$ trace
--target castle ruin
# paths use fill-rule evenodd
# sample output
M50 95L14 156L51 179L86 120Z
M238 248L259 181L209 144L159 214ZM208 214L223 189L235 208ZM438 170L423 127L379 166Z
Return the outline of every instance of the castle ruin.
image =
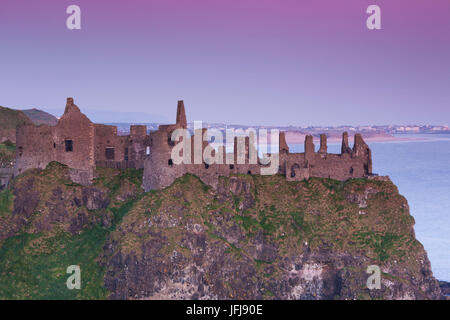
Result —
M214 150L204 137L207 133L206 129L195 130L194 135L181 137L177 142L172 139L172 135L176 129L187 129L186 115L183 101L178 101L176 123L169 125L159 125L158 130L148 133L145 125L131 125L129 135L123 136L119 135L115 126L92 123L74 103L73 98L68 98L64 114L55 126L26 124L16 128L16 163L14 169L14 177L31 168L45 168L49 162L56 161L70 167L70 177L75 182L87 186L93 181L96 166L122 169L131 168L144 168L143 187L145 191L167 187L177 178L189 173L197 176L205 183L213 187L217 186L219 177L234 174L261 174L269 165L256 156L254 137L234 137L233 153L227 153L224 145ZM279 140L278 166L275 173L284 175L288 181L296 181L316 177L329 178L344 181L349 179L366 177L372 174L371 151L359 133L354 135L354 147L350 149L347 132L343 133L341 154L331 154L327 152L327 138L325 134L320 135L320 148L316 153L312 135L305 137L305 153L290 153L285 138L284 132L279 132ZM178 148L180 143L192 144L191 150L195 149L195 143L200 144L201 151L199 157L193 153L189 154L190 160L185 163L176 163L172 157L174 148ZM213 162L203 156L206 148L211 150L210 154L224 162Z

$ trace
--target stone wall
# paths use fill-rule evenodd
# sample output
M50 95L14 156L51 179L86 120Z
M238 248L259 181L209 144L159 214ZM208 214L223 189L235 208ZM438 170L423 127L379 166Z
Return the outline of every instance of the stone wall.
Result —
M135 168L144 168L144 162L147 157L151 152L150 137L147 133L147 127L144 125L132 125L130 128L130 135L127 141L128 154L127 161L135 163Z
M32 168L45 168L48 163L54 159L54 148L53 144L54 128L49 126L43 125L37 127L33 124L16 127L16 160L14 170L14 177L26 170Z
M318 177L329 178L343 181L352 178L358 178L370 176L372 172L371 150L364 141L360 134L355 134L354 147L350 148L348 142L348 134L344 131L343 136L342 150L341 154L333 154L327 153L326 135L321 135L321 145L318 152L315 152L315 147L312 141L312 136L305 137L305 153L282 153L280 157L287 180L300 180L311 177Z
M171 142L172 132L177 129L186 127L186 119L184 106L183 102L178 102L176 124L159 126L158 131L151 133L151 154L146 160L144 167L143 188L147 191L167 187L177 178L189 173L198 176L202 181L211 186L216 187L220 176L228 176L232 174L261 174L261 169L268 166L261 164L261 159L250 162L253 143L249 143L249 137L245 138L244 144L238 144L238 138L234 138L234 153L226 154L224 148L218 150L222 155L223 162L210 164L207 159L200 158L200 163L194 162L194 141L202 146L202 153L209 144L203 140L206 129L196 131L193 136L185 137L191 141L191 158L190 164L176 164L172 158L172 150L178 143L182 143L182 139L178 142ZM312 135L305 137L305 153L290 153L285 138L285 133L281 132L279 138L279 166L275 173L285 175L288 181L293 181L307 179L311 177L317 177L330 178L343 181L352 178L360 178L370 176L372 172L371 151L360 135L356 133L354 147L350 148L348 144L348 134L343 132L342 154L328 154L327 149L327 135L320 135L320 149L316 153ZM244 161L238 161L238 146L244 146Z
M124 160L125 148L126 137L118 136L117 127L115 126L99 124L95 124L95 136L94 140L95 158L96 162L109 160L116 161L120 161ZM107 159L107 148L112 150L111 157Z
M130 128L130 135L126 136L119 136L117 132L117 127L108 125L96 124L95 127L95 138L94 142L95 146L95 153L96 165L113 168L144 168L144 161L150 149L146 147L150 147L149 136L147 136L147 127L144 125L132 125Z
M144 168L143 187L146 191L167 187L177 178L187 173L194 174L207 184L216 187L220 176L228 176L232 174L261 174L269 164L263 165L257 154L254 136L234 138L234 153L227 154L224 147L214 150L204 138L207 133L206 129L196 130L193 136L188 133L185 109L183 101L178 102L175 125L160 125L157 131L147 134L147 126L135 125L130 127L130 136L118 136L117 127L103 124L93 124L74 103L72 98L68 98L64 114L55 126L25 124L17 128L16 137L17 141L15 175L31 168L45 168L50 161L57 161L70 167L70 175L73 181L84 185L92 183L95 166L124 169L129 168ZM371 151L360 135L356 134L353 149L348 145L348 133L343 133L342 150L341 154L328 154L326 135L320 135L320 149L316 153L312 135L305 137L305 153L291 153L285 139L285 134L281 132L279 138L279 163L275 163L274 173L285 175L288 181L307 179L311 177L321 177L342 180L370 176L372 172ZM185 139L191 156L184 163L178 164L176 159L172 159L172 152ZM176 142L171 141L172 133L177 129L184 129L184 135ZM215 162L202 157L207 148ZM194 155L197 144L201 148L198 159Z
M67 165L72 169L71 177L76 183L86 184L92 181L94 169L94 126L90 120L84 115L74 103L72 98L68 98L64 114L58 122L56 126L50 126L44 125L36 126L32 124L17 127L16 132L17 147L16 148L16 162L14 170L15 176L28 169L33 168L45 168L49 162L54 161Z
M113 168L143 168L145 159L150 145L150 138L147 134L147 127L138 125L130 126L130 136L120 136L117 131L117 127L103 124L93 124L80 110L74 103L73 98L68 98L64 114L55 126L42 125L38 126L31 124L24 125L17 127L16 132L17 145L16 154L16 164L14 170L14 175L18 175L28 169L35 168L45 168L49 162L54 161L67 165L70 169L70 176L73 181L84 185L92 183L95 166L101 166Z
M89 175L89 180L93 179L93 170L95 165L94 142L94 125L80 110L74 103L72 98L68 98L65 111L55 127L55 133L53 138L54 146L55 161L65 164L72 169L76 169L78 173L73 176L82 175L81 182L86 181L83 171ZM69 141L72 141L72 151L67 150Z

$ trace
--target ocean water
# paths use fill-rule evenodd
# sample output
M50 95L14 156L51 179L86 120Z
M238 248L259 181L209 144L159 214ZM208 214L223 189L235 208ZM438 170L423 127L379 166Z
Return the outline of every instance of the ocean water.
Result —
M414 138L419 140L388 142L374 142L368 143L372 150L373 164L373 172L382 175L389 175L398 188L401 194L408 200L411 215L415 218L416 223L414 227L417 239L424 245L431 263L434 276L440 280L450 281L450 134L433 134L417 135L397 135L403 138ZM340 144L328 144L329 153L340 153ZM290 144L290 152L303 152L304 145Z

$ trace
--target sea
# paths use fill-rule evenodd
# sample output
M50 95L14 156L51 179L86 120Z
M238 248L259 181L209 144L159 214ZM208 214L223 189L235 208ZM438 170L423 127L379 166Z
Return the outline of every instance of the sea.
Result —
M397 186L401 194L407 198L410 209L410 213L415 219L416 223L414 227L416 237L424 246L431 264L434 276L439 280L450 281L450 134L400 134L395 137L409 139L407 140L379 142L367 142L372 151L373 165L373 172L379 175L388 175ZM328 153L340 153L340 143L328 143ZM291 152L303 152L304 144L289 144Z

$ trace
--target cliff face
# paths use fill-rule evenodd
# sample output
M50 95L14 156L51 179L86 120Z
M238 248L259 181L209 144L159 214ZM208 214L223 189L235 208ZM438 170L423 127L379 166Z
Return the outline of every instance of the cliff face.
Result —
M327 179L312 179L302 182L287 182L282 176L257 176L239 175L220 179L217 191L205 185L197 177L186 175L166 189L143 194L140 188L142 171L129 170L124 172L107 169L99 170L93 187L83 187L69 182L67 168L52 162L46 170L29 171L14 180L11 189L0 193L0 298L89 298L138 299L437 299L441 297L438 282L434 279L425 250L415 238L413 228L414 222L405 199L388 179L382 180L355 179L344 183ZM73 264L80 265L82 272L82 290L69 290L65 287L66 267ZM381 289L368 290L366 283L369 276L366 272L368 265L378 265L381 270Z

